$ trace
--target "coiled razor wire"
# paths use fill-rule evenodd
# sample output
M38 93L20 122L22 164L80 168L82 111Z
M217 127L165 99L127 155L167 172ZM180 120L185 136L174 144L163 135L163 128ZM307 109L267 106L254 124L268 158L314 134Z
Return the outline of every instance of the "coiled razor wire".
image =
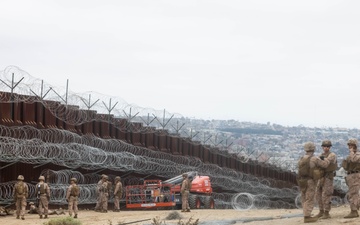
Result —
M278 181L271 179L263 179L226 168L222 168L214 164L205 164L200 159L189 157L169 154L131 145L116 139L102 139L92 135L80 136L67 130L53 129L37 129L30 126L12 127L0 126L0 161L9 163L16 162L20 162L30 164L42 164L49 163L70 168L80 168L92 170L99 169L109 169L115 171L133 171L142 174L154 174L164 177L172 177L187 171L197 171L201 174L209 175L213 186L238 193L248 193L250 189L252 195L256 195L261 194L272 198L287 199L295 199L299 192L297 187L280 189L268 186L271 184L275 186ZM80 183L90 180L95 184L98 178L94 179L91 175L84 175L75 172L63 171L54 175L54 171L45 171L44 174L48 175L51 182L59 185L57 193L61 193L64 188L61 184L69 183L69 177L77 177ZM266 200L249 198L249 202L252 202L251 207L261 208L264 207L289 207L287 202L279 201L273 202ZM217 202L224 207L244 208L236 202L245 196L241 195L232 201L231 198L227 200L217 199ZM87 201L91 201L96 197L89 197ZM131 183L139 183L135 178ZM95 193L88 188L87 193ZM264 202L262 206L257 202ZM61 202L61 200L57 200L54 202Z
M90 170L107 169L124 172L131 171L141 174L154 174L164 178L176 176L187 171L198 171L199 174L205 174L211 177L212 187L232 191L235 193L250 192L255 195L260 193L265 196L271 196L271 198L294 199L299 191L294 188L283 188L281 189L268 186L268 184L276 185L277 180L267 179L262 179L227 168L223 168L213 164L206 164L197 158L169 154L131 145L116 139L102 139L92 135L80 136L67 130L53 129L37 129L30 126L12 127L0 126L0 161L9 163L14 162L20 162L30 164L42 164L51 163L57 165L66 167L70 169L79 168ZM67 171L56 172L48 170L42 174L48 176L50 183L56 187L57 193L63 193L64 186L60 186L69 183L69 177L76 177L80 183L91 181L91 183L96 183L98 178L94 178L90 175L83 175L77 172ZM223 202L224 207L231 206L231 197L227 199ZM53 200L56 202L61 202L61 197ZM284 203L274 204L275 208ZM132 183L140 183L136 180L132 180ZM96 198L91 196L88 201ZM92 190L85 193L94 193Z
M128 103L120 97L114 96L108 96L94 92L76 93L69 91L68 87L56 87L30 75L30 74L16 66L9 66L0 72L0 91L0 102L11 103L22 103L31 104L38 103L45 107L45 112L51 113L54 117L64 122L69 125L68 129L74 132L79 132L75 127L86 123L90 123L94 121L111 124L111 127L124 132L134 132L148 134L171 133L181 137L189 138L188 131L194 129L183 125L179 131L178 124L185 124L192 121L178 113L171 113L164 110L158 110L140 107L136 105ZM243 151L239 152L239 148L244 150L244 147L239 145L228 146L220 145L218 151L210 147L209 151L218 154L235 157L242 162L251 163L257 163L252 154L248 154ZM191 140L200 142L205 145L211 145L216 142L217 135L212 135L207 131L201 131L201 129L196 129L198 133L210 136L207 140L199 138L201 135L190 137ZM285 168L283 164L279 166L276 161L271 166L272 170L277 170L282 172L289 171L289 167ZM24 133L18 135L27 135L28 139L36 138L35 133ZM223 139L233 142L234 137L223 134ZM56 143L57 136L49 135L48 139L55 139L51 142ZM25 124L37 125L35 121L24 121ZM21 80L13 87L14 79ZM163 118L161 121L157 118ZM268 163L272 162L269 159ZM68 137L75 137L70 135ZM254 159L255 161L249 160Z
M79 204L95 204L97 200L97 195L96 191L97 183L101 176L95 173L85 174L84 175L77 171L67 170L63 170L55 171L46 169L41 172L41 175L45 176L51 190L50 194L51 196L50 200L52 204L57 204L61 205L66 204L66 192L70 182L70 178L75 177L79 180L78 184L80 188ZM293 203L281 200L273 200L268 196L264 194L253 194L245 192L236 194L230 193L217 193L211 193L215 203L215 207L221 209L234 209L243 211L253 209L285 208L295 208ZM13 189L16 181L5 182L0 184L0 199L4 204L11 203L13 198ZM130 185L142 184L142 179L137 177L129 177L131 176L122 178L123 186ZM36 188L34 184L27 183L29 187L29 201L36 201ZM338 196L333 196L331 200L334 207L341 206L345 200L345 204L348 202L345 195L344 201ZM302 208L301 201L301 196L299 193L295 198L295 206L298 208ZM114 180L115 175L109 175L110 181ZM122 198L125 199L125 192L123 192ZM108 202L114 202L111 197ZM89 184L85 182L94 182Z
M154 132L154 130L139 124L144 122L144 118L150 115L159 118L169 118L173 117L180 118L184 117L180 114L176 114L168 112L164 110L158 110L142 107L132 104L127 103L124 99L114 96L108 96L95 92L76 93L72 92L67 88L55 86L47 83L40 79L34 77L25 71L15 66L7 66L4 71L0 71L0 90L11 92L11 98L9 93L0 95L0 102L21 102L30 103L41 102L54 116L70 125L79 125L88 122L97 121L110 122L118 129L124 131L131 130L135 132ZM154 119L150 122L153 127L164 128L165 125L159 120ZM22 80L14 87L10 87L14 80L14 77ZM138 115L129 119L127 113L132 111ZM125 118L123 122L114 123L114 118ZM172 121L166 124L167 128L172 128ZM109 116L109 108L112 108L111 113L114 117ZM112 106L106 103L117 103ZM130 122L138 122L138 124L129 123Z

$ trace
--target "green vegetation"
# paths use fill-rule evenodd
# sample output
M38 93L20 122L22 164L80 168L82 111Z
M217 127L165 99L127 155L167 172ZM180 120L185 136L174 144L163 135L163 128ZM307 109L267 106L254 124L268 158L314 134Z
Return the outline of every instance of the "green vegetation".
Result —
M177 225L198 225L199 223L199 219L193 220L192 216L191 218L190 216L189 220L184 222L180 220L178 221ZM155 225L166 225L165 221L162 221L161 223L160 217L157 217L152 219L152 223L150 224Z
M60 218L52 219L47 222L44 223L44 225L82 225L82 223L78 220L75 219L71 217L63 217L65 218Z
M179 219L179 221L182 217L179 212L175 211L172 211L172 212L168 214L168 216L164 219L168 220L172 220Z

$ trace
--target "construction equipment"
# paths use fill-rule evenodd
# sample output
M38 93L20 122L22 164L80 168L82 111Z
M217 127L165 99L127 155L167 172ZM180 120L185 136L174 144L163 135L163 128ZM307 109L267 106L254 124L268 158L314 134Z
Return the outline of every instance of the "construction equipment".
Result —
M143 185L138 185L126 186L125 191L126 189L126 208L148 208L169 207L173 207L176 205L174 199L175 194L172 190L172 184L164 184L159 180L145 180Z
M158 180L145 180L143 185L126 186L126 208L157 208L162 207L181 208L181 194L180 192L183 179L181 175L164 181ZM193 172L187 172L189 180L191 181L191 187L189 197L189 205L191 209L198 209L200 208L211 209L215 208L214 200L211 195L212 193L212 189L210 179L208 176L199 176L197 172L191 171Z

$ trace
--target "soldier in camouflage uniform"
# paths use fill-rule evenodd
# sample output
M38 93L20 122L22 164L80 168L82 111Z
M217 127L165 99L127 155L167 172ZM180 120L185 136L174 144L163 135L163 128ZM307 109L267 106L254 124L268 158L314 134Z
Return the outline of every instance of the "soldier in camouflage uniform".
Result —
M301 198L303 209L304 219L304 223L309 223L318 221L318 217L311 217L311 213L314 207L314 201L316 184L322 176L323 170L320 168L326 168L330 164L329 160L325 158L321 159L318 157L314 156L315 144L311 142L307 142L304 146L304 149L306 153L298 162L298 168L299 168L297 180L301 191Z
M121 179L118 175L116 178L115 176L115 182L114 199L114 212L120 212L120 205L119 203L122 196L122 186Z
M46 183L45 182L45 178L44 176L40 176L39 178L39 182L36 186L37 196L39 203L39 213L40 219L42 219L44 214L46 216L43 218L47 219L48 217L49 210L48 207L50 199L50 189L48 184Z
M347 175L345 179L347 184L349 188L347 195L348 195L348 199L350 204L351 212L346 216L343 218L352 218L359 217L358 211L359 207L359 201L360 179L360 154L357 150L358 142L356 139L349 139L347 145L348 143L349 152L349 156L344 160L342 164L343 168L347 171Z
M79 218L77 217L78 213L78 197L80 192L79 187L76 183L77 183L77 179L72 177L70 181L71 183L67 189L66 198L68 202L68 209L70 217L71 217L74 212L74 215L75 213L74 218Z
M30 202L29 205L30 207L28 213L31 214L39 214L39 210L38 209L34 203L35 202ZM53 210L49 210L49 215L63 215L61 214L65 215L65 214L64 210L60 207L59 209Z
M34 202L30 202L29 205L30 207L28 213L31 214L39 214L38 208L35 206Z
M23 183L24 178L23 175L19 175L17 179L19 181L14 185L13 195L16 207L16 218L19 219L20 219L20 215L22 220L25 220L24 215L25 215L26 205L27 205L26 200L28 197L29 190L28 186L24 181Z
M330 161L329 165L324 170L324 176L319 180L317 184L316 197L319 207L320 212L316 216L323 219L327 219L331 218L330 214L329 213L331 209L331 198L334 190L333 181L336 172L335 172L337 168L337 157L335 153L329 151L332 145L332 144L330 140L324 140L322 143L323 152L321 156L320 157L321 159L326 158Z
M104 182L104 177L107 175L103 174L101 175L101 179L98 181L96 189L97 198L96 207L95 205L95 210L96 212L100 212L101 210L99 208L101 203L100 196L100 191L99 191L103 182Z
M183 180L181 186L182 205L182 211L180 212L190 212L189 202L188 202L190 187L190 182L188 178L188 174L184 173L183 175L182 173Z
M100 203L99 205L99 209L98 209L100 212L107 213L108 203L109 191L108 176L104 175L106 176L103 176L103 181L101 185L99 187L99 199Z

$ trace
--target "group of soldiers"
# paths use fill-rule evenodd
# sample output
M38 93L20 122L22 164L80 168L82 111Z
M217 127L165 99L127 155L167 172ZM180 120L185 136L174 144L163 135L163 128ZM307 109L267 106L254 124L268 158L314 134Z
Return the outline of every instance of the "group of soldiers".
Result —
M112 188L112 184L109 180L107 175L103 174L101 178L97 184L96 192L97 194L97 202L95 207L95 211L98 212L107 213L108 211L108 203L109 197L112 191L113 191L114 201L114 212L120 212L120 200L122 196L123 190L122 184L121 182L121 178L118 176L115 177L115 186L116 187Z
M123 192L123 187L119 176L115 176L115 183L114 188L107 175L103 174L96 187L97 200L95 210L97 212L108 213L108 203L109 197L112 193L114 197L114 212L120 212L120 202ZM33 203L30 204L30 213L35 213L39 214L40 219L47 219L49 214L50 189L49 185L45 181L45 176L39 176L39 182L36 186L37 199L38 207ZM19 175L17 179L18 181L14 187L14 199L16 207L16 218L19 219L25 220L25 213L29 191L28 185L23 181L24 179L23 175ZM71 178L66 194L66 200L68 203L68 212L71 217L74 213L74 218L78 218L78 198L81 190L77 184L77 178ZM188 178L188 174L182 174L183 179L181 187L182 201L182 212L190 212L190 208L188 202L189 192L191 188L191 183ZM55 214L63 214L62 210L54 211Z
M314 155L315 150L316 148L314 142L308 142L304 144L304 149L306 153L298 162L298 174L297 181L301 191L301 200L303 208L304 219L304 223L309 223L316 222L319 218L326 219L331 218L330 214L331 206L331 198L334 190L333 181L336 174L337 166L337 158L336 154L330 151L332 144L330 140L323 140L321 146L323 150L322 154L319 157ZM351 212L343 218L354 218L359 217L358 211L359 207L360 172L360 152L357 151L358 145L357 139L349 139L347 143L349 154L342 163L342 166L347 173L345 180L349 188L347 195L350 204ZM319 213L313 217L311 216L314 206L315 199L317 200L319 208Z
M30 203L30 213L35 213L39 214L40 219L47 219L49 214L50 189L49 185L45 181L45 177L40 175L39 181L36 185L36 193L37 207L34 203ZM14 190L13 190L16 209L16 218L19 219L25 220L25 212L27 204L27 199L29 196L29 190L28 186L24 181L24 175L19 175L17 179L18 181L14 186ZM80 193L76 178L71 178L71 182L68 188L67 187L66 199L68 203L68 209L70 217L74 212L75 214L74 218L77 218L78 208L77 209L78 199L79 193ZM55 211L56 215L60 212Z

